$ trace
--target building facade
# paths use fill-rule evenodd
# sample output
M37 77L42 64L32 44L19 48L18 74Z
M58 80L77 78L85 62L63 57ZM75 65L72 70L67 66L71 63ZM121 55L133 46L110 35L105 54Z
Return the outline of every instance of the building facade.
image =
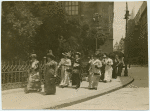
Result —
M113 51L113 27L114 9L114 2L84 2L68 1L64 1L66 2L62 2L63 6L64 7L66 12L68 15L68 19L72 19L72 17L76 17L79 21L83 23L83 22L87 23L90 27L90 28L95 27L101 29L107 38L107 39L104 45L100 46L101 45L97 44L98 45L98 49L102 50L104 52L108 52L108 53ZM95 47L94 45L93 47Z
M147 64L148 62L148 31L147 26L148 28L147 19L147 2L145 1L143 1L143 3L139 9L139 10L136 15L134 19L130 19L128 22L128 27L127 38L126 36L127 43L126 47L127 49L128 57L132 63L137 64Z

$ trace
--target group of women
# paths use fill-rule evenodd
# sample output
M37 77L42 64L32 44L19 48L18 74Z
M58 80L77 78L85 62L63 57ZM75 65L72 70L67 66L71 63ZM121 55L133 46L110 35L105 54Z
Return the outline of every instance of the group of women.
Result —
M44 90L45 94L55 94L56 90L55 79L58 74L58 69L61 69L61 78L60 87L68 87L69 83L72 82L72 85L75 86L76 89L80 87L81 79L82 81L81 74L81 61L80 57L81 53L77 52L75 53L75 57L71 57L71 54L69 52L61 53L63 54L63 58L60 60L59 64L54 60L55 56L53 55L52 50L50 50L46 57L47 59L47 61L45 61L44 70ZM31 66L29 71L28 82L27 87L25 89L25 93L27 93L32 90L40 91L42 90L41 85L39 71L39 62L36 58L36 54L32 54L31 57L32 58L31 62Z
M106 83L107 82L111 82L113 77L115 79L118 77L116 76L121 76L123 65L124 67L124 61L122 56L118 56L117 54L111 54L107 55L106 53L102 54L95 54L93 57L93 54L90 58L90 60L87 66L88 70L88 79L87 79L89 82L89 88L92 89L97 89L99 81L102 81Z
M47 61L45 61L44 70L44 90L45 94L55 94L56 90L55 79L58 74L58 69L60 69L61 77L61 81L59 86L63 88L66 87L68 87L70 83L72 83L72 87L75 87L77 90L80 86L80 84L82 81L81 73L82 63L80 58L81 54L80 52L76 52L73 57L69 52L62 53L63 57L57 65L57 63L54 59L55 57L52 52L52 50L50 50L46 57L47 59ZM117 78L117 74L119 76L121 76L121 71L123 70L119 69L119 67L123 63L121 59L120 60L117 54L114 58L107 57L109 56L106 54L101 55L99 54L95 54L93 57L92 55L88 64L88 70L87 68L88 74L88 80L89 84L88 88L91 89L97 89L99 80L103 80L105 82L111 81L112 77L115 78ZM36 58L36 54L32 54L31 57L32 58L31 63L31 67L29 71L29 75L27 87L25 88L25 92L27 93L31 90L35 90L40 91L42 90L41 86L39 70L39 62Z

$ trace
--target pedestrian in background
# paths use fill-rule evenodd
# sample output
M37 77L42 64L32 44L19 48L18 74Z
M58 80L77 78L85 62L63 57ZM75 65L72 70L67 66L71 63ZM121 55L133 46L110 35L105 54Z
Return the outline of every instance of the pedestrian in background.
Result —
M88 88L91 89L96 89L97 91L98 84L101 74L101 70L100 69L102 66L102 64L100 60L99 59L99 55L98 54L96 55L95 53L94 58L94 59L91 63L89 71L89 84Z
M57 74L57 62L54 61L54 57L55 57L52 52L52 51L51 49L47 55L47 63L45 64L44 75L45 84L44 85L44 89L45 95L51 94L55 94L56 92L56 86L55 82L56 78L55 78Z
M69 59L70 55L70 54L66 52L67 53L62 53L64 56L64 58L62 58L58 66L59 69L61 66L61 80L60 87L64 88L62 87L68 87L69 83L69 78L70 80L69 76L70 78L71 68L71 60Z
M74 62L73 60L73 65L72 78L72 86L76 85L75 86L75 87L77 90L80 86L81 80L82 82L81 71L82 63L80 57L81 57L81 53L80 52L76 52L75 55Z
M104 78L104 82L111 82L112 76L112 69L113 71L112 67L113 63L112 59L110 59L106 53L105 53L103 57L104 57L103 62L103 63L105 66L105 71Z
M120 54L118 58L119 61L117 65L118 69L118 76L121 76L122 70L124 63L124 56L123 58Z
M118 70L117 63L118 65L119 61L118 55L116 55L114 54L112 58L113 62L113 67L112 65L113 69L112 78L116 79L117 78Z
M100 80L104 81L105 69L106 64L105 63L105 58L106 58L103 53L101 56L102 61L101 59L102 63L101 72L101 75Z

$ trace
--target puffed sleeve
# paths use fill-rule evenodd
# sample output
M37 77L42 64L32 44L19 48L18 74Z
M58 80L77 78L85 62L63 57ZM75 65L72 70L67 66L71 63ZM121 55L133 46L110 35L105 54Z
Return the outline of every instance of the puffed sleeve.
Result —
M68 59L66 64L64 65L68 66L71 66L71 61L72 60Z
M100 61L96 62L98 63L97 66L98 68L102 67L102 62Z

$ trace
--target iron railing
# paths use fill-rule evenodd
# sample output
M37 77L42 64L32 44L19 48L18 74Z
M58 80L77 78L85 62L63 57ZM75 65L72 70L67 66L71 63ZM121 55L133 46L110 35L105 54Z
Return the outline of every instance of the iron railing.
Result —
M28 62L22 61L18 61L16 62L2 62L1 67L1 76L2 90L12 89L16 88L20 88L26 86L28 77L29 70L30 68L30 63ZM39 69L40 74L41 82L44 83L44 72L43 74L44 68L44 63L45 62L41 61L40 60ZM58 75L56 79L56 84L59 84L60 82L61 77L60 74L60 69L58 72ZM85 77L86 75L86 71L85 66L83 66L82 71L82 77Z

